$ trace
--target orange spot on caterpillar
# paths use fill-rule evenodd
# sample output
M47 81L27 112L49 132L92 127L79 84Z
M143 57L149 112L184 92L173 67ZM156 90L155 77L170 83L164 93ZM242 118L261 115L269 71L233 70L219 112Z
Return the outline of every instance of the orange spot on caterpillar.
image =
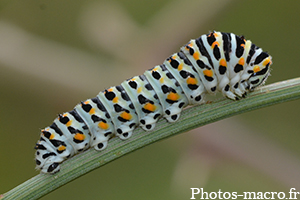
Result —
M216 41L212 43L214 44L211 45L211 48L215 48L213 47L221 45Z
M67 122L66 125L67 127L71 126L72 122L72 120L71 120Z
M144 109L148 110L152 112L155 111L156 107L156 106L148 102L148 104L147 102L144 106Z
M58 147L58 151L63 151L67 148L66 147L62 145Z
M270 60L272 59L268 58L263 62L264 67L265 66L269 63L272 61Z
M219 63L221 66L227 67L227 63L225 59L223 58L222 58Z
M118 97L115 97L112 101L113 103L117 103L118 101Z
M190 77L186 80L187 84L193 85L197 84L197 80L194 78Z
M105 130L109 128L109 125L108 124L101 121L101 122L98 123L98 126L103 129L105 129Z
M254 66L253 70L255 73L259 71L260 71L260 67L256 65L257 66Z
M74 139L78 140L79 141L83 141L85 139L85 135L81 133L77 133L74 135Z
M178 69L180 72L183 68L183 64L181 64L183 63L179 64Z
M167 99L174 101L178 100L179 99L179 95L176 93L170 92L167 97Z
M244 58L243 57L241 58L240 59L238 63L239 64L243 66L245 62Z
M195 60L199 60L200 54L199 56L199 52L194 52L193 56Z
M213 72L214 71L210 70L207 69L203 71L203 74L209 77L212 77L213 76Z
M95 108L91 108L91 110L89 112L90 116L91 115L95 113Z
M142 91L142 87L140 87L137 89L137 93L141 93Z
M211 32L208 36L209 37L217 37L219 35L215 32Z
M159 69L156 67L151 70L153 71L157 71Z
M49 138L50 140L54 139L55 135L53 134L51 134Z
M162 78L164 77L160 78L159 82L160 80L160 83L162 83L164 82L164 78Z
M126 112L122 112L120 115L123 119L128 120L129 120L133 117L132 116L131 114Z

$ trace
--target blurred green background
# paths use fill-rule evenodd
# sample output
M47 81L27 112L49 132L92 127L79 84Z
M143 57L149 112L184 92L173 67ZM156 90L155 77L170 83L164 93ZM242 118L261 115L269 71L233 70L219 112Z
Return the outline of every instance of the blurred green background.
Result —
M191 39L214 30L233 33L244 36L271 54L273 58L272 72L267 84L300 76L300 68L297 63L300 42L299 37L300 1L260 0L245 1L237 0L194 0L190 1L174 0L155 0L149 1L127 0L87 0L83 1L75 0L12 0L0 2L0 85L1 89L0 108L0 195L39 173L34 170L34 146L39 137L39 130L52 123L58 113L70 110L80 101L93 97L100 91L110 86L117 85L129 77L143 73L147 69L157 65ZM299 100L247 113L214 123L149 146L128 155L90 173L58 189L41 199L174 199L191 199L191 187L203 188L207 192L216 192L220 189L224 192L270 191L287 192L293 186L300 192L300 147Z

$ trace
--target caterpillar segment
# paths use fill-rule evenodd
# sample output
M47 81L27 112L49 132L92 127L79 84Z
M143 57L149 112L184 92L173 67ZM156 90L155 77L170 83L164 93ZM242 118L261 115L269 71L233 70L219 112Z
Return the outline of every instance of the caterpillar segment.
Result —
M158 120L163 114L163 110L157 95L152 86L148 81L144 75L139 75L141 76L136 76L123 82L121 85L127 92L128 95L134 107L138 117L139 124L144 130L148 131L152 130L155 126L155 124Z
M157 121L161 118L165 118L169 122L174 122L178 120L183 109L188 105L195 105L204 103L206 94L214 94L218 91L228 98L234 101L247 96L245 95L264 83L270 74L271 56L250 41L231 33L215 32L215 31L191 40L176 53L167 58L162 64L146 71L143 75L135 76L123 82L119 86L111 87L101 92L95 97L81 102L71 111L58 116L50 126L42 130L40 138L35 147L36 151L35 157L37 169L44 173L54 174L60 170L60 163L69 158L89 148L93 147L98 151L104 150L107 146L111 137L116 136L123 140L130 138L135 128L140 125L146 131L153 130Z

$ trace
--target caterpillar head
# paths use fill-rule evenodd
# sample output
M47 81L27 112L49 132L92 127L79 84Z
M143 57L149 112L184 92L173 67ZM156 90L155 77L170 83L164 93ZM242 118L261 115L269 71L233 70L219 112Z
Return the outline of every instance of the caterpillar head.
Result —
M39 141L37 143L35 147L36 151L35 158L36 165L36 169L40 169L42 173L50 173L52 174L58 172L60 169L60 163L66 159L74 154L73 147L69 143L65 142L66 140L65 136L63 135L56 134L55 130L51 127L47 127L41 131L41 137Z
M35 147L36 151L37 149L36 154L35 160L36 164L36 169L38 169L42 171L40 172L47 173L55 173L59 171L60 169L59 162L57 162L53 161L57 159L57 158L56 154L54 152L50 152L49 149L51 149L50 145L46 143L42 138L36 145Z
M257 87L263 84L266 80L270 74L270 65L272 64L271 57L268 53L264 52L262 52L256 56L250 63L252 70L250 70L251 75L250 76L247 81L247 89L251 91L252 91Z

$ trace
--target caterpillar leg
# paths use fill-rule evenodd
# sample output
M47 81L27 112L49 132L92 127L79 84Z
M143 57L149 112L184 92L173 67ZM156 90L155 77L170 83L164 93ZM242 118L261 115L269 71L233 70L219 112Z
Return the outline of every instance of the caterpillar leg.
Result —
M123 132L123 130L121 129L117 129L118 133L119 134L116 134L120 139L125 140L131 137L133 131Z
M149 131L154 129L157 121L158 119L161 115L162 114L158 114L152 113L155 115L149 115L140 120L140 125L144 130Z
M185 103L183 102L179 103L176 103L172 105L173 106L166 110L165 109L165 113L164 117L167 121L173 123L171 122L175 122L179 119L183 106L184 108Z
M238 100L239 99L230 89L230 87L228 83L222 90L222 94L226 97L233 100Z
M94 146L95 150L100 151L104 150L107 146L108 142L109 141L104 141L102 142L101 142Z

